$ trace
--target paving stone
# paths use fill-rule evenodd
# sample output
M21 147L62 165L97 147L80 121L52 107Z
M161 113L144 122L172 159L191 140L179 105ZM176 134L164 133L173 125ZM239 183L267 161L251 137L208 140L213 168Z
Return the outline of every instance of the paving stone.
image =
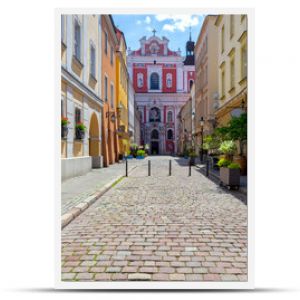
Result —
M95 274L95 280L98 281L108 281L110 280L112 275L108 273L99 273Z
M220 275L218 274L204 274L203 276L203 280L206 281L220 281L221 279Z
M61 279L64 280L71 280L75 278L76 273L62 273L61 275Z
M169 280L174 281L183 281L185 280L185 276L184 274L180 274L176 273L177 274L169 274Z
M151 280L151 276L150 274L138 273L133 273L128 275L128 280L137 281L146 281Z
M185 280L188 281L203 281L203 275L199 274L186 274L185 276Z
M238 281L239 279L236 275L230 274L222 274L220 275L223 282L224 281Z
M154 273L152 279L155 281L168 281L169 279L169 274L159 273Z
M89 273L78 273L76 276L76 280L92 280L94 275L95 274Z
M107 267L106 272L111 273L117 273L121 271L121 267Z

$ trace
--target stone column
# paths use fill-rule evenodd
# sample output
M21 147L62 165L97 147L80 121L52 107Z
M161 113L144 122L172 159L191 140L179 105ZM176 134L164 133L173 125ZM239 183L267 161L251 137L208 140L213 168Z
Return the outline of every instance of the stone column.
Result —
M67 138L67 156L68 158L73 157L73 149L75 133L75 125L74 108L73 95L73 91L71 87L69 86L67 86L67 92L66 96L67 96L66 102L67 100L66 111L67 109L66 115L70 123L68 125L69 130Z

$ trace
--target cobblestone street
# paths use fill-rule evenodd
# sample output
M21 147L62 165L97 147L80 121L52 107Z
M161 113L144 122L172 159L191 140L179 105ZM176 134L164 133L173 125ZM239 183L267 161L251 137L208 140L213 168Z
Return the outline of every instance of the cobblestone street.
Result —
M151 176L148 178L147 161L143 161L130 173L129 177L122 180L62 230L62 281L88 281L129 280L188 281L247 281L247 206L231 193L221 188L193 168L192 176L188 176L187 160L164 156L151 157ZM169 159L172 159L172 176L168 176Z

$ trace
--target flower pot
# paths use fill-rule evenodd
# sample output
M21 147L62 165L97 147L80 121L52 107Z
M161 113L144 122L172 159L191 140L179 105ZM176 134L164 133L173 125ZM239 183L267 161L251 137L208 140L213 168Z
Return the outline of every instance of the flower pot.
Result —
M61 125L61 138L65 139L66 137L67 139L68 131L68 126L66 125Z
M223 184L229 186L239 186L240 184L240 169L233 169L222 167L220 169L220 179Z
M238 155L233 157L233 161L234 163L238 163L240 165L241 169L241 175L247 175L247 160L245 156L242 156Z
M82 130L78 128L76 128L76 139L80 139L80 140L84 139L85 135L85 130Z

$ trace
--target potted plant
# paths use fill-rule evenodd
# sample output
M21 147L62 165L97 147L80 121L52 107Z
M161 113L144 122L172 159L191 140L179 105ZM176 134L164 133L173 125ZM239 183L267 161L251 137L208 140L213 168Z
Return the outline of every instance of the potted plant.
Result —
M196 156L197 156L195 151L191 150L189 153L189 156L191 165L195 165L195 160Z
M223 158L219 160L218 165L220 168L220 185L225 185L229 187L229 188L233 187L233 186L238 188L240 185L240 166L236 163L232 162L227 159Z
M237 147L233 140L224 140L220 145L219 150L223 155L224 153L224 158L229 159L231 161L232 161L233 155L235 152Z
M61 120L61 138L65 138L63 139L67 138L68 132L68 125L69 123L68 118L64 117L62 117Z
M144 159L145 155L145 151L140 149L140 150L137 151L137 154L136 158L139 159Z
M239 164L241 168L241 174L245 175L247 172L247 160L246 156L244 152L244 149L247 144L247 113L243 113L238 117L232 117L232 118L229 122L228 126L220 128L218 128L219 132L223 134L226 138L231 140L236 141L238 148L236 152L233 157L233 161Z
M84 139L85 135L86 127L82 122L78 122L80 123L77 123L75 127L76 131L76 139L80 139L80 140Z
M136 157L138 148L138 145L134 143L130 145L130 151L132 156L135 157Z
M133 155L131 155L131 151L129 151L131 150L127 151L126 159L132 159L133 157Z

